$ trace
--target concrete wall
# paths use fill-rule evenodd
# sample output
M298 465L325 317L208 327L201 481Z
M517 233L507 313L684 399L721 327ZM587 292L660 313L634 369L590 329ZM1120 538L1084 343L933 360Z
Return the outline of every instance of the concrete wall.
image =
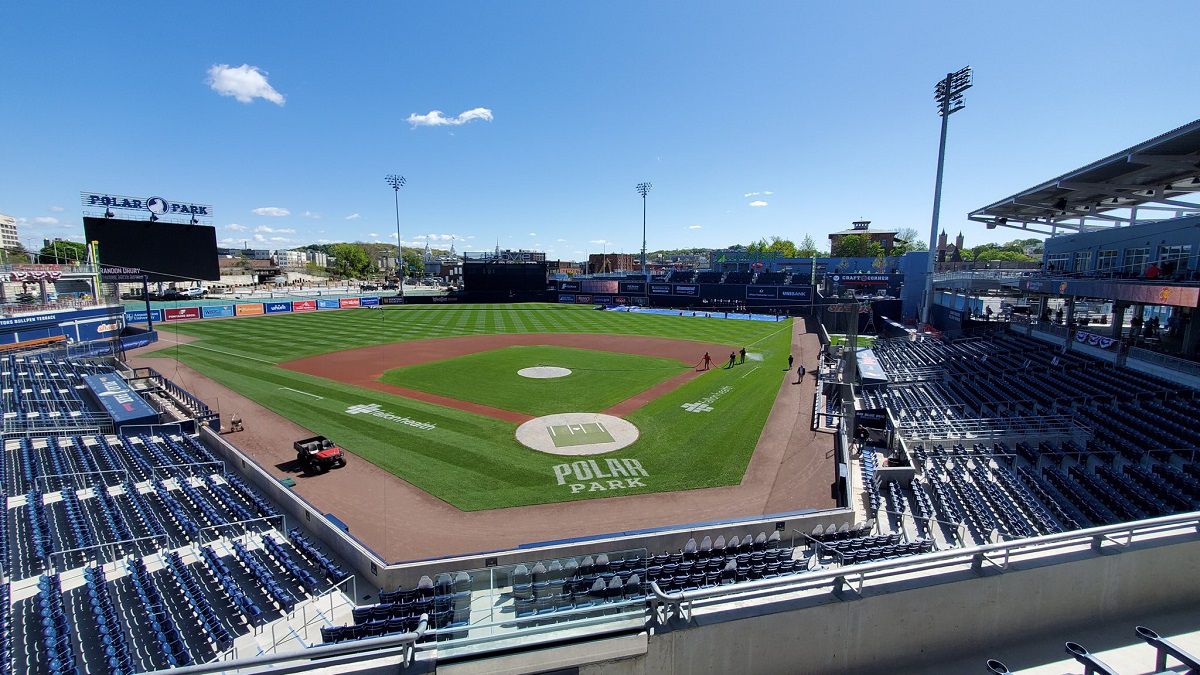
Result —
M862 598L842 601L828 598L815 605L789 607L783 604L737 608L704 614L686 626L652 634L646 655L582 667L579 672L587 675L681 673L843 673L888 672L900 666L915 671L953 658L978 657L981 673L984 660L1004 646L1048 635L1066 640L1095 622L1128 620L1131 632L1136 618L1200 605L1200 543L1193 537L1132 547L1122 552L1080 552L1069 562L1039 565L1032 560L1022 568L979 576L967 570L956 574L938 570L923 579L868 590Z

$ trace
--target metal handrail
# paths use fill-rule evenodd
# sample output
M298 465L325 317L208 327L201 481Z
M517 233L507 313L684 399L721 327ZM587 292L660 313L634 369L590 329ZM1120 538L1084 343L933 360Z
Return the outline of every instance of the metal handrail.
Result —
M993 562L991 554L998 554L1004 562L995 566L1005 569L1012 554L1018 551L1063 547L1088 543L1097 548L1117 535L1126 535L1125 546L1132 542L1134 534L1191 524L1200 533L1200 512L1189 512L1125 523L1071 531L971 547L950 549L901 559L866 563L845 567L821 570L785 577L758 580L742 583L667 594L662 591L655 582L651 582L652 603L665 603L676 607L681 603L745 593L749 591L773 590L794 586L806 586L824 582L840 583L850 576L858 576L861 580L873 573L888 576L906 573L915 565L926 566L936 563L970 563L978 568L984 561Z
M428 614L422 614L416 630L406 633L308 648L304 650L228 661L215 661L210 663L153 671L175 675L198 675L212 673L223 673L244 669L268 666L295 661L351 655L366 652L379 652L371 656L383 656L385 650L405 649L404 665L411 662L413 645L425 636L429 619Z

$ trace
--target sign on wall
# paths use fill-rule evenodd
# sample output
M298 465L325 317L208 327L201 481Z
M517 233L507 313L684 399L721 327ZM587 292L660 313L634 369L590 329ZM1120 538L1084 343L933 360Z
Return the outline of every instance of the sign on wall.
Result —
M260 303L244 303L235 306L235 312L236 316L252 316L264 314L264 306Z
M234 316L234 305L211 305L201 307L201 314L202 318L225 318Z
M164 310L164 316L167 321L182 320L199 319L201 315L199 307L182 307L180 308L169 308Z
M293 312L302 312L317 311L317 302L314 300L304 300L300 301L293 301Z
M88 210L97 212L107 210L141 213L144 218L152 217L185 215L191 217L210 219L213 215L213 209L211 205L193 203L169 200L159 196L133 197L100 193L81 192L81 203Z

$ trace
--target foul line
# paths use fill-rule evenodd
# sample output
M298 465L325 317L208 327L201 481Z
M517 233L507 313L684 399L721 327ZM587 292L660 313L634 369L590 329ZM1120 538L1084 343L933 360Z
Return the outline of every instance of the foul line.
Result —
M315 398L319 400L323 400L323 397L306 392L288 387L278 387L278 389L286 390L301 394Z
M755 366L738 378L742 379L752 373L760 367L758 366Z
M748 347L758 343L778 333L789 329L789 327L785 326L750 343L746 345Z

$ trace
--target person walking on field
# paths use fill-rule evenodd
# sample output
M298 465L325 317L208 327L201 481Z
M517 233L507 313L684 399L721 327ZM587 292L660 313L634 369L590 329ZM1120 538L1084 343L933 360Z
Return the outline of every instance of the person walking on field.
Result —
M703 367L702 369L706 371L709 370L712 359L708 352L705 352L702 359L703 363Z
M729 359L728 363L727 368L731 368L735 366L736 360L736 356L735 352L730 352Z
M797 373L798 377L796 384L802 383L804 378L806 374L806 370L804 366L800 365L797 369Z
M746 351L744 347L740 349L740 363L745 363L746 355Z
M788 359L788 369L789 371L793 367L794 357L793 355L789 354Z

